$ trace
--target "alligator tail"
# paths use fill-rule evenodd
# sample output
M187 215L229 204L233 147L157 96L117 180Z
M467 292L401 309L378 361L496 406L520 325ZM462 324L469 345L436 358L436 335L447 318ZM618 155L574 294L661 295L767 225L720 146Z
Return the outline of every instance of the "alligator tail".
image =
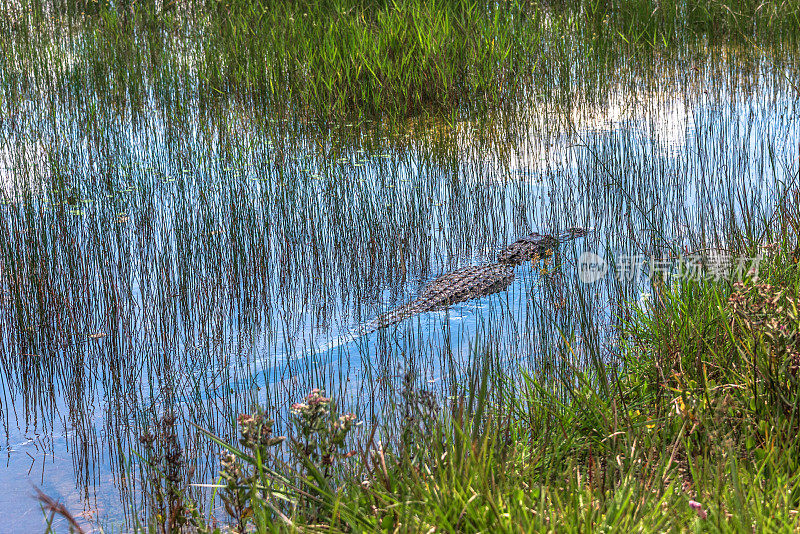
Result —
M416 299L379 316L361 327L359 331L360 335L366 335L388 326L398 323L409 317L429 310L430 306L429 299Z

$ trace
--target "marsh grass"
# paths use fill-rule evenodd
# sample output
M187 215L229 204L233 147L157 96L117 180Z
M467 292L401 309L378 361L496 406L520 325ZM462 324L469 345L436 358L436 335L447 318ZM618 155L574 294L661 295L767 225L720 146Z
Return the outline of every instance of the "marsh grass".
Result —
M553 274L526 265L510 292L439 316L433 314L326 351L318 345L416 295L425 281L462 265L486 261L518 235L584 225L597 227L585 247L651 254L724 246L746 251L767 240L788 242L798 219L771 206L796 171L796 7L793 3L681 2L504 3L488 6L459 2L233 2L15 2L0 6L0 174L3 190L0 236L2 423L12 442L30 428L56 438L83 494L110 494L124 509L113 518L132 528L142 519L168 530L188 507L169 507L169 494L220 516L207 483L218 472L217 445L196 430L202 427L229 444L237 439L237 418L258 403L274 421L275 434L289 434L291 404L316 386L366 421L328 490L297 459L282 471L288 500L314 502L308 509L256 506L263 526L283 515L298 523L346 521L365 529L383 525L511 525L572 519L626 527L669 524L698 514L683 500L676 465L686 471L684 416L668 418L672 390L659 384L654 371L669 364L666 346L688 347L719 327L703 286L684 286L668 310L703 320L674 334L665 314L633 320L642 281L610 280L591 291L576 282L573 247ZM647 442L670 452L666 460L642 451L646 407L655 406L670 431ZM637 324L633 338L659 356L621 363L618 347L625 323ZM653 488L680 513L661 514L642 492ZM635 459L664 471L640 486ZM137 438L148 430L171 439L149 451ZM672 112L682 113L677 136L660 131ZM692 379L686 403L701 393L696 351ZM748 388L763 391L766 370L751 375ZM747 504L751 496L727 485L722 492ZM741 359L722 336L719 357ZM174 428L164 433L159 422L172 410ZM182 462L164 463L181 446ZM724 307L725 286L712 301ZM751 470L744 452L735 461ZM368 477L373 491L355 485ZM12 463L25 454L15 445Z
M800 8L790 1L757 4L739 0L649 2L642 0L545 3L522 1L491 3L438 0L427 2L416 0L376 1L347 0L258 2L243 0L174 3L151 0L144 2L11 2L3 8L4 61L2 78L11 95L27 91L44 79L58 92L83 101L92 117L100 108L99 103L145 105L153 85L164 106L179 105L182 98L193 95L204 107L234 96L293 120L322 120L372 118L397 119L432 113L454 120L465 113L514 109L534 85L551 99L567 102L583 91L576 91L576 83L603 95L609 79L627 70L631 59L644 66L652 56L693 60L691 51L723 43L753 53L790 51L796 42ZM85 99L86 91L98 100Z

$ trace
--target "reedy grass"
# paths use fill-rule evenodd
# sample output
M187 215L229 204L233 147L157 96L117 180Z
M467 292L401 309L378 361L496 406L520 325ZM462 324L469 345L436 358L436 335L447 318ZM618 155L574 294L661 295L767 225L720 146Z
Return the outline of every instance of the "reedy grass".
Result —
M463 167L455 162L477 161L515 137L549 144L548 132L522 130L512 107L507 124L480 132L489 140L466 152L458 150L458 134L441 127L422 148L407 140L389 144L389 162L371 165L371 174L337 163L337 150L322 151L308 164L305 144L325 147L330 141L288 127L264 132L263 123L287 115L298 121L314 116L435 112L450 118L454 108L493 106L510 86L497 84L484 93L446 80L458 75L459 39L468 39L439 13L421 12L404 30L407 45L417 24L454 41L416 46L408 64L425 67L392 87L351 75L360 63L342 56L351 49L333 37L354 35L379 41L391 29L362 24L352 14L398 16L388 4L358 5L328 27L297 29L287 13L271 15L295 41L272 41L284 62L259 63L269 25L256 24L259 5L186 4L170 9L139 2L110 4L65 5L69 31L62 35L63 19L3 41L4 124L11 147L25 136L49 131L46 166L14 150L14 176L22 181L30 170L46 199L31 189L4 208L4 282L15 310L5 321L20 332L2 356L4 371L20 378L10 388L25 399L26 418L48 420L59 395L67 396L76 421L110 392L115 400L106 420L124 456L132 426L145 427L153 405L172 395L174 377L190 377L186 420L226 433L257 382L247 367L231 372L226 363L247 355L250 330L226 328L224 319L235 317L245 325L271 324L283 304L288 324L309 300L323 304L344 293L365 316L374 312L381 290L409 276L419 280L468 256L471 250L485 251L533 223L545 229L569 223L554 217L512 221L499 207L507 198L499 187L483 198L464 183L474 180L488 189L485 166ZM562 353L534 353L529 364L550 369L530 378L528 389L507 389L505 400L480 398L500 387L497 369L482 383L474 378L465 392L453 391L455 408L398 441L388 425L381 435L384 461L371 461L368 443L361 473L380 483L381 462L392 477L377 505L372 494L345 483L322 496L332 524L341 525L334 509L347 506L350 525L427 527L441 523L459 531L462 511L470 527L512 525L511 519L542 529L566 518L579 526L590 520L632 528L672 523L635 498L645 493L627 459L641 457L639 434L652 397L670 400L670 390L659 386L653 366L631 367L651 381L624 382L596 356L588 370L563 371L577 361L565 346ZM737 65L755 52L734 48L752 35L766 48L792 42L791 26L780 36L784 19L773 18L737 33L725 17L744 8L725 1L699 36L686 32L680 17L649 23L650 2L591 6L599 24L586 25L588 4L532 8L545 37L532 25L528 64L535 65L530 93L544 105L570 112L637 68L649 69L654 56L675 54L687 67L706 52L704 39L736 49L718 71L738 91L739 75L758 79L760 70ZM595 178L597 157L575 156L584 181L559 181L560 168L545 179L558 194L581 190L607 231L621 240L641 238L634 229L627 236L611 223L630 198L639 210L665 214L677 201L658 179L676 174L686 181L705 180L703 173L654 157L644 166L638 143L624 133L616 141L598 142L613 158L614 188ZM673 486L657 487L682 512L673 521L695 517L683 502L684 436L680 419L666 436L647 442L670 453L662 467ZM308 372L305 383L331 379L312 362L301 361L262 372L269 402L281 403L291 394L272 383L288 374ZM535 187L520 185L516 196L525 210L572 212L575 198L547 204L534 200ZM229 30L203 31L203 24L223 24L208 8L249 10ZM695 134L702 140L718 141L722 150L747 137L726 129ZM586 508L585 481L603 476L603 485L602 508ZM697 343L722 323L706 315L700 335L687 330L669 345ZM418 84L446 83L456 91L412 104L427 88ZM535 345L549 336L551 311L527 332ZM90 336L103 329L112 348L88 336L87 346L61 340L73 331ZM752 177L749 165L738 158L717 178ZM227 120L237 98L254 118L249 141L246 120ZM33 3L23 22L43 22L51 12ZM364 163L347 136L339 152L358 166ZM145 343L116 322L130 319L149 333ZM148 134L133 144L128 136L128 116ZM398 164L420 189L396 187ZM770 4L757 12L791 14L792 4ZM667 339L673 322L653 326L654 339ZM687 216L696 233L705 236L709 221ZM535 483L499 472L516 464ZM186 124L200 124L199 144L187 140ZM263 526L274 521L278 513L264 505L259 512ZM382 366L364 382L370 387L390 374ZM315 10L324 21L330 14L317 5L273 4ZM297 526L308 525L310 516L301 509L290 517ZM206 444L191 452L210 470ZM251 157L256 164L254 171L229 171ZM761 480L745 461L744 484ZM383 143L376 141L370 159L388 155ZM413 455L409 442L437 440ZM78 447L80 465L100 460ZM705 313L702 299L692 301L691 313ZM317 49L321 36L333 36L324 53ZM697 158L720 156L702 145ZM506 435L530 447L509 448ZM493 29L482 7L474 16ZM467 485L456 480L467 468L472 475ZM321 322L337 315L325 304ZM449 233L428 237L448 221ZM221 398L221 407L207 400L209 391ZM670 421L668 402L657 421ZM220 374L192 372L213 365ZM706 64L717 70L714 47ZM325 184L325 195L316 196L314 184ZM312 58L325 78L306 66ZM368 90L338 85L346 79ZM86 134L88 152L76 150ZM372 406L393 395L389 387ZM437 503L436 510L425 509L425 498ZM389 127L380 134L404 136ZM309 166L324 176L309 178ZM190 323L197 331L179 336ZM36 101L36 114L25 108Z
M144 2L23 2L8 4L0 13L6 21L0 27L5 40L0 68L7 95L19 95L34 88L39 79L51 78L60 91L80 100L87 90L103 103L145 105L153 85L163 104L191 95L203 106L235 96L294 120L358 118L401 119L424 112L454 118L470 112L511 109L530 96L532 85L565 102L592 91L602 95L608 82L627 70L634 56L644 65L660 55L692 61L707 54L708 45L739 46L745 50L783 54L797 43L800 9L793 1L757 3L740 0L650 2L642 0L548 3L519 0L496 3L455 0L403 0L381 1L347 0L281 0L274 2L231 0L188 1L179 5L151 0ZM98 113L98 106L88 102L90 114Z

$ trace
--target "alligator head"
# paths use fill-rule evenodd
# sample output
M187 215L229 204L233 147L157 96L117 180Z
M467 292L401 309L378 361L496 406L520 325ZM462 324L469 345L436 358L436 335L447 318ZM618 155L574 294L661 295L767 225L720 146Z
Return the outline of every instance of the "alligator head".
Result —
M511 244L499 253L497 260L500 263L511 264L517 264L537 258L546 254L548 250L554 250L560 243L588 235L590 230L586 228L576 227L569 227L564 232L554 235L545 235L533 233L523 237Z

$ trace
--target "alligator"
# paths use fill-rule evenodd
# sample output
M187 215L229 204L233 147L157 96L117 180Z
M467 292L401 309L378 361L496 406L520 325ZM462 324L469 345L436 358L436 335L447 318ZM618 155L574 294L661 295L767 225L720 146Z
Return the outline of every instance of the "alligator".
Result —
M530 234L517 240L501 251L497 257L497 263L464 267L436 278L423 289L418 298L381 315L363 327L361 334L366 334L399 322L414 315L445 308L453 304L485 296L505 290L515 278L514 267L526 261L535 261L556 252L559 244L588 234L589 230L582 228L568 228L565 232L554 235Z

